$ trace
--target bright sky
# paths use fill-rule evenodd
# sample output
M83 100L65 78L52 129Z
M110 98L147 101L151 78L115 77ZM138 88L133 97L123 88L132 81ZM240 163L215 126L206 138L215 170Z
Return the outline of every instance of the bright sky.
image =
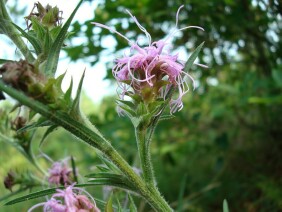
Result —
M106 74L106 69L104 63L100 62L96 65L94 67L90 67L89 64L80 61L73 63L69 60L63 52L60 55L61 61L60 59L58 69L57 75L64 73L67 69L67 73L65 81L63 83L63 89L66 89L69 84L71 76L74 78L74 87L76 88L78 84L81 75L86 68L86 74L83 87L87 95L96 103L100 102L100 101L104 96L114 94L115 90L113 86L110 86L110 81L102 81ZM40 0L39 2L44 6L48 4L54 6L58 5L59 9L63 11L63 17L66 21L77 4L79 0ZM94 9L96 8L98 0L90 2L84 2L79 9L74 17L73 21L79 20L81 22L92 19L94 15ZM0 53L0 58L8 59L15 58L15 48L11 47L7 42L7 39L2 35L0 35L0 45L2 50ZM28 7L27 12L31 11L35 2L38 1L18 1L20 9L26 6ZM13 5L13 1L9 0L7 4ZM79 46L79 43L75 44Z

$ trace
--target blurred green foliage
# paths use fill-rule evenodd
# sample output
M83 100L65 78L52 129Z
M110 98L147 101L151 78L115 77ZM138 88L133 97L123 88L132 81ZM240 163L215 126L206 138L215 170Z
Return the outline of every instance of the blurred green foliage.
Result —
M281 38L282 2L275 0L266 1L258 0L223 0L201 1L192 0L180 1L167 0L163 1L151 0L128 1L122 0L117 1L105 0L97 7L94 18L83 23L73 22L73 37L85 37L87 41L80 45L66 48L66 52L73 61L80 59L93 64L109 55L120 56L127 45L126 41L114 35L117 44L110 49L106 49L102 44L104 39L111 35L107 30L97 31L90 25L91 21L99 22L116 28L116 30L134 40L142 33L123 10L128 8L149 32L154 40L162 39L174 25L176 11L181 4L185 5L179 16L179 26L196 25L205 27L205 32L194 30L186 30L174 43L175 48L184 47L189 54L201 41L205 41L205 47L199 57L199 61L211 67L205 70L198 68L191 71L199 83L199 87L184 98L184 108L174 119L163 121L157 129L152 144L153 161L160 190L173 207L185 211L222 211L222 201L227 198L230 211L282 211L282 205L282 99L282 42ZM133 165L138 167L138 161L133 129L128 119L117 116L115 109L115 96L105 98L101 104L99 110L89 114L91 120ZM75 138L61 132L49 137L44 150L51 156L58 159L63 155L74 154L78 159L78 167L82 171L91 165L99 163L87 147L74 142ZM14 154L13 150L5 146L0 151L0 163L7 165L6 170L19 164L22 160L19 155L7 162L6 152ZM109 61L109 70L113 63ZM4 173L1 168L0 177Z
M94 18L82 24L74 23L74 31L89 40L80 46L69 48L66 51L73 60L84 58L94 64L110 52L118 57L128 45L124 39L112 34L106 30L93 30L89 22L95 21L112 27L132 40L137 40L143 34L123 10L128 9L148 31L154 40L162 39L175 24L175 14L181 4L185 5L179 16L180 28L189 25L197 25L203 27L206 31L187 30L175 40L174 46L184 48L189 53L204 39L205 45L199 61L209 66L208 71L198 68L190 72L199 81L199 87L185 98L184 109L173 119L163 122L157 129L152 146L153 158L160 189L168 200L176 208L181 185L186 175L186 180L182 210L198 211L221 211L223 201L226 197L231 211L282 211L281 192L282 182L282 92L282 42L281 37L282 5L280 1L244 0L235 1L231 0L196 1L197 0L177 1L168 0L164 1L151 0L129 1L124 0L116 1L105 0L97 8ZM93 114L92 119L132 162L136 161L134 140L129 121L124 118L122 120L115 115L113 98L107 98L101 105L100 113L103 117ZM106 50L102 42L110 37L116 38L116 46ZM111 78L110 69L113 63L109 62L109 71L108 78ZM89 26L83 31L79 30L85 25Z

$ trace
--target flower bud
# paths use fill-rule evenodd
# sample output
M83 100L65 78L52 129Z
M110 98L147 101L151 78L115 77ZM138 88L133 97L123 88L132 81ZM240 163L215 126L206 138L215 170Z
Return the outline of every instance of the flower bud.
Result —
M49 170L49 174L48 181L50 184L54 184L57 186L62 185L64 186L69 185L73 183L72 178L71 180L72 169L68 167L67 162L65 159L64 161L62 161L54 162L52 166Z
M41 3L38 1L39 2L35 3L33 8L29 15L25 17L25 18L27 22L28 28L32 26L32 24L29 24L29 21L32 21L33 18L38 20L42 25L47 27L50 29L57 26L61 24L62 16L61 18L62 13L57 6L53 7L48 4L47 6L43 7Z
M9 171L7 175L4 179L4 184L5 188L11 191L12 193L12 187L16 184L16 180L15 179L16 173L12 171Z

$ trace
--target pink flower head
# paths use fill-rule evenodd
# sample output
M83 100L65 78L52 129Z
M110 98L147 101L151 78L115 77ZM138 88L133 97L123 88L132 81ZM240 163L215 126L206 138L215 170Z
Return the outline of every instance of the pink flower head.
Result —
M160 40L155 42L151 42L151 36L147 31L129 11L127 12L138 26L140 30L144 32L148 40L148 46L142 48L135 42L130 41L127 37L107 26L99 23L93 22L92 23L99 27L107 29L110 31L115 33L127 40L131 48L130 54L116 60L116 64L112 70L114 76L118 83L118 87L122 90L119 94L122 100L129 90L137 93L142 97L144 101L158 98L159 97L165 98L167 93L172 86L177 87L178 91L178 96L176 99L172 99L170 103L171 113L181 110L183 106L182 97L189 91L188 80L189 78L193 83L194 88L194 80L188 73L184 71L184 64L179 61L177 53L174 55L167 51L165 51L165 47L169 44L168 40L172 38L178 32L190 28L195 28L203 30L203 28L196 26L190 26L178 29L178 16L180 11L184 6L182 5L178 10L176 16L176 28L170 33L166 39ZM207 66L200 64L195 64L203 67Z
M34 209L38 207L43 206L43 211L46 212L100 212L100 211L96 206L95 200L94 200L89 193L84 190L80 188L76 188L75 189L74 184L68 186L65 190L57 189L57 193L54 194L51 199L46 202L40 203L34 206L27 211L30 212L34 210ZM85 195L81 194L83 193L87 194Z
M70 185L72 182L71 177L72 169L68 167L67 160L62 160L64 161L58 161L53 163L52 167L48 170L49 174L48 181L50 184L54 184L58 186L61 185Z

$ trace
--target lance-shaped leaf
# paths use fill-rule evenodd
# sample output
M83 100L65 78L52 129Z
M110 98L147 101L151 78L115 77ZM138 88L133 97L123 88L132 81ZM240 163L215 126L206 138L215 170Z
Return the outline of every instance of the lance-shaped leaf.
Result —
M49 51L52 45L52 39L51 37L48 29L46 29L46 32L44 36L44 41L43 39L44 43L44 53L50 54L48 53L50 53Z
M123 209L118 198L116 196L117 208L118 206L117 211L119 212L126 211L124 210Z
M40 142L39 147L42 146L45 140L48 136L48 135L58 128L58 125L53 125L49 127L45 132Z
M108 168L114 172L120 173L119 169L117 168L115 164L114 164L105 157L103 155L97 154L97 156Z
M229 209L228 204L226 199L224 199L223 204L223 212L229 212Z
M118 105L123 111L123 113L125 113L129 118L134 117L136 116L136 112L127 106L125 105L121 105L119 102Z
M129 193L128 196L130 201L130 205L129 206L130 212L137 212L137 208L131 195Z
M115 180L119 180L123 181L125 178L125 177L119 174L108 173L104 173L105 172L101 173L92 173L84 176L87 178L106 178Z
M185 72L188 72L194 63L194 62L198 56L198 55L202 48L204 44L204 42L202 42L194 51L189 58L186 63L184 69Z
M96 179L94 180L89 180L88 182L94 185L99 186L111 186L122 189L128 191L136 192L137 194L137 191L133 188L130 187L124 183L120 182L116 182L108 179Z
M36 17L31 17L32 27L37 36L37 40L38 38L40 42L41 40L41 42L44 41L44 38L46 34L46 32L48 29L43 26Z
M72 171L74 179L74 182L78 182L77 173L76 165L74 159L72 155L71 158Z
M102 172L107 172L112 171L107 167L106 167L103 165L96 165L96 168L100 170Z
M3 196L0 197L0 202L3 201L4 201L15 195L16 195L29 189L31 188L25 187L21 187L23 188L19 188L18 190L11 192L13 193L8 193L7 195Z
M128 106L129 108L134 109L135 109L136 106L133 102L119 99L116 100L118 105L119 104L121 103Z
M64 25L60 31L54 42L51 47L49 53L46 64L45 71L46 75L52 76L55 74L57 67L59 56L60 51L63 45L63 43L67 34L67 31L70 25L72 20L83 1L84 0L81 0L76 7Z
M74 116L79 116L80 114L80 101L82 89L83 82L85 75L85 69L81 77L78 87L77 92L75 98L71 107L70 114Z
M182 181L180 185L180 189L178 199L178 206L177 211L183 211L183 207L184 193L186 187L187 177L187 173L185 173L182 179Z
M45 195L50 195L56 193L56 190L59 189L64 189L66 188L62 186L60 187L47 189L39 191L26 195L22 196L7 202L3 205L11 205L25 201L37 198L47 196ZM98 184L94 183L89 183L85 184L78 184L74 186L76 187L86 187L95 186ZM102 200L101 202L103 202Z
M64 95L64 99L67 103L69 106L71 104L72 100L71 96L73 87L73 79L71 76L71 80L69 88L67 90Z
M25 131L32 130L39 127L43 127L50 126L54 125L53 122L52 122L48 120L43 117L42 116L39 120L31 124L27 125L23 127L16 131L19 133L21 133Z
M40 43L37 38L29 34L22 29L17 25L13 23L13 24L21 33L23 37L24 37L30 42L34 49L37 55L38 55L42 52L42 48Z
M112 192L106 204L105 208L105 212L114 212L113 205L113 203L112 198L113 194Z

